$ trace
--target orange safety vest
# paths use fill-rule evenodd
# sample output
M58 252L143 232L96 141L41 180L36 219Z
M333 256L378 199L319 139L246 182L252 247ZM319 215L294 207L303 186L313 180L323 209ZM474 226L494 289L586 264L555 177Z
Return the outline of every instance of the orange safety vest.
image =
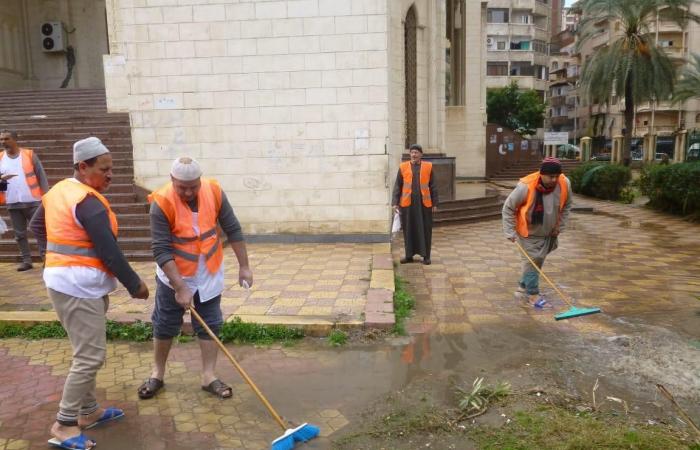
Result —
M107 199L94 189L86 184L69 179L64 179L58 183L41 199L45 213L47 236L46 267L60 267L79 266L96 268L106 273L110 272L96 253L94 245L86 231L77 221L75 217L75 208L89 194L93 195L106 207L112 232L116 238L118 234L118 225L116 216L112 210Z
M25 177L25 181L30 190L31 194L37 199L37 201L41 199L43 193L38 181L33 163L33 151L30 149L20 148L20 156ZM0 192L0 204L6 204L6 192ZM0 153L0 162L5 155L5 150Z
M175 262L179 272L183 276L194 276L197 271L200 255L204 255L206 266L209 272L213 274L217 272L221 266L223 259L223 249L217 228L217 223L222 201L222 191L220 186L216 181L202 178L197 200L198 204L198 223L199 235L194 232L193 213L189 206L182 201L175 191L171 182L149 195L149 202L155 201L168 219L172 236Z
M402 207L407 207L411 205L412 183L412 170L410 161L407 161L400 164L400 168L403 178L403 187L399 205ZM432 163L424 161L421 161L420 176L420 189L422 198L422 202L425 207L432 207L433 205L430 193L429 182L432 169Z
M516 211L516 231L521 237L529 237L528 225L530 220L527 213L534 203L536 188L540 178L540 173L538 171L518 180L528 186L528 193L526 201ZM559 223L561 211L562 212L568 196L568 188L565 175L558 176L558 183L560 188L559 211L559 215L557 219L557 224Z

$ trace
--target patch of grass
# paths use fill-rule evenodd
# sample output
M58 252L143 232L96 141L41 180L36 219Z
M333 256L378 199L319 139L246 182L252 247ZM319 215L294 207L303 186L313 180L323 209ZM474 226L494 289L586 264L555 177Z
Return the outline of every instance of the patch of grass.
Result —
M346 344L348 337L347 333L339 329L333 329L329 335L328 340L330 345L336 347Z
M106 326L107 340L123 340L139 342L143 342L151 340L153 336L153 332L151 324L146 323L139 320L132 324L122 324L108 319Z
M233 321L225 322L221 328L220 337L223 342L246 343L250 343L268 345L277 342L281 342L285 343L301 339L305 336L303 329L287 327L280 325L264 325L255 323L243 322L239 317L235 317Z
M411 313L415 306L415 300L406 288L406 282L399 276L395 274L395 289L393 299L395 319L395 323L393 331L397 334L402 335L406 335L405 324L405 320Z
M180 334L174 339L179 343L188 343L194 341L194 337L193 336Z
M63 338L67 336L65 331L62 327L59 322L55 321L56 322L40 323L28 327L18 324L0 323L0 338L23 338L35 340L39 339L56 338Z
M689 449L688 444L684 443L665 427L634 424L600 414L582 415L554 406L543 406L530 410L516 411L511 421L500 427L481 426L470 427L468 433L482 450L519 450L554 449L577 450L599 449L614 450L626 450Z

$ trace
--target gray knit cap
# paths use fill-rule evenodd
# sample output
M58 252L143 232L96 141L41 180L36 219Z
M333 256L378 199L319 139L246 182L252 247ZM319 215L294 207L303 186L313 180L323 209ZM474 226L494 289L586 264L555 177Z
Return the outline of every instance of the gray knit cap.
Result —
M99 138L95 137L89 137L73 143L73 163L76 164L104 154L109 153L109 151Z
M200 165L195 159L188 157L179 157L173 162L170 174L174 178L181 181L192 181L202 177L202 171Z

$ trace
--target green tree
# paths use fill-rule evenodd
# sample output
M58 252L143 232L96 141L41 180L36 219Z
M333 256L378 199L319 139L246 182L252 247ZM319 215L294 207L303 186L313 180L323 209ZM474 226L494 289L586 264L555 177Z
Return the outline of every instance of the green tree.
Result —
M640 102L666 100L673 94L677 74L672 61L663 49L657 47L654 40L653 27L660 15L682 27L690 20L698 21L697 17L688 10L695 0L582 0L583 17L580 23L579 49L587 41L601 33L601 24L605 23L614 37L610 43L594 52L584 64L581 76L582 91L591 104L608 105L615 94L624 97L624 134L623 159L626 165L630 162L631 138L635 108ZM619 24L619 29L613 30L613 24Z
M692 54L692 60L684 67L674 93L674 101L679 102L695 98L700 98L700 54Z
M534 90L519 90L517 82L513 82L504 88L496 88L487 90L487 119L489 123L493 123L508 127L522 135L529 135L534 134L537 128L542 127L546 106L538 93Z

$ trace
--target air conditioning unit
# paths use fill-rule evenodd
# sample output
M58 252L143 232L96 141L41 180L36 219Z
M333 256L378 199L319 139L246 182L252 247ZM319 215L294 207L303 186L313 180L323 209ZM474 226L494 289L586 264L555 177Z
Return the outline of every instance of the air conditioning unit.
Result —
M46 22L41 24L41 34L42 50L45 52L60 52L64 51L67 44L64 28L62 22L54 21Z
M492 46L493 44L493 40L494 42L493 38L488 37L486 41L488 46Z

